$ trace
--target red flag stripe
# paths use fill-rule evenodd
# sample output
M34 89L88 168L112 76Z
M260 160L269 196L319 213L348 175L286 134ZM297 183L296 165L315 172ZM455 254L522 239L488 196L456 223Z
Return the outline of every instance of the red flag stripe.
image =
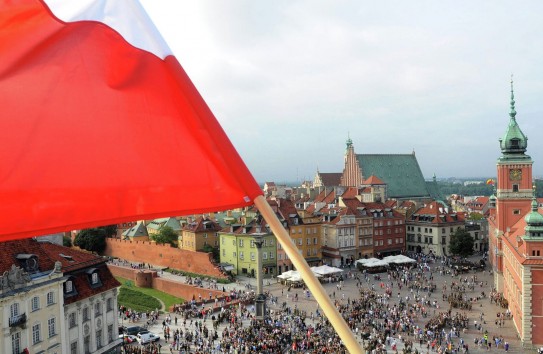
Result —
M87 21L65 23L55 18L42 2L37 0L3 1L0 16L0 96L2 111L0 122L0 214L5 222L0 235L4 239L36 235L71 229L139 219L228 209L249 204L261 192L259 187L205 103L175 58L170 55L163 60L126 42L118 33L102 23Z

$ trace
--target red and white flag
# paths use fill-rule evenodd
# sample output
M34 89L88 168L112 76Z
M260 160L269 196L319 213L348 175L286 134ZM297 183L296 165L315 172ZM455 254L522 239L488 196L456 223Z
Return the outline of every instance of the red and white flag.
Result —
M261 190L209 109L139 3L135 0L0 0L0 221L0 240L5 240L133 220L228 209L251 204Z

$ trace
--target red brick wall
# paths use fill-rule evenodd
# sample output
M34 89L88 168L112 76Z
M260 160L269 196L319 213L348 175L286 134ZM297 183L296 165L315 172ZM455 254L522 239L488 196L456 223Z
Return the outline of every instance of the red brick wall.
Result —
M184 299L190 301L193 297L198 300L200 294L204 299L209 299L209 293L212 292L212 299L216 296L221 297L228 294L221 291L201 288L195 286L177 282L172 280L158 277L152 277L152 288ZM122 277L130 280L135 281L136 277L140 270L121 267L110 264L107 264L108 268L114 276Z
M157 277L159 278L153 278L153 288L160 291L185 299L189 301L194 297L197 301L200 295L207 300L209 297L209 293L212 292L212 298L225 296L223 295L227 294L221 291L209 289L201 288L191 285L180 283L174 282L168 279Z
M135 270L131 269L108 264L108 268L114 276L119 277L121 277L130 280L135 281L136 275L136 274Z
M215 277L226 278L214 264L210 260L210 256L208 253L183 250L178 248L171 247L168 245L158 245L152 242L144 241L131 241L108 238L106 241L106 248L103 254L107 256L116 257L133 262L142 263L149 263L153 265L175 269Z

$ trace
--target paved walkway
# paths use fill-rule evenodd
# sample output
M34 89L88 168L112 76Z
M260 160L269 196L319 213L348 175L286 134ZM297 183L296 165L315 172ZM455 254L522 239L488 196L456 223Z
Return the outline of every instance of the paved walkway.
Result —
M522 348L512 320L506 320L505 325L501 328L495 325L496 314L505 310L496 305L490 303L488 297L475 302L471 311L452 309L453 314L458 311L467 314L469 321L469 325L465 332L461 332L461 337L469 346L469 353L479 353L488 352L485 348L481 348L474 344L474 339L482 337L482 332L487 331L490 339L494 336L501 336L510 344L509 353L526 353L535 351ZM278 298L277 306L268 302L268 308L273 311L280 311L283 302L293 308L295 307L306 312L308 316L316 311L318 307L317 303L312 295L308 298L302 288L293 288L289 291L275 279L264 279L264 290ZM437 301L439 308L429 310L428 318L417 317L416 324L423 328L428 320L436 313L448 310L449 306L442 298L442 286L446 284L450 285L453 280L459 281L457 276L434 274L434 280L438 289L432 294L430 299ZM324 288L331 297L345 302L358 297L359 292L356 279L351 279L344 280L342 290L337 290L337 283L323 284ZM478 281L484 281L483 287L477 286L475 290L466 292L467 296L477 296L483 291L488 295L492 288L492 275L487 271L461 274L462 278L476 274ZM247 290L248 286L256 289L256 278L238 277L238 282L224 285L226 291L236 289ZM379 288L380 281L374 280L370 275L370 281L361 286L369 288L373 286L378 293L384 293L384 289ZM162 315L156 326L155 324L149 329L163 337L162 322L166 315ZM159 275L185 282L185 277L164 272ZM169 345L161 338L162 349L160 353L170 353ZM427 353L426 344L421 347L417 341L413 348L422 353ZM474 321L480 322L481 313L483 317L482 331L477 330L474 325ZM396 285L393 290L395 295L390 299L392 304L398 302L397 294L398 290ZM410 290L403 286L399 296L405 297L410 294ZM178 327L185 331L182 321L178 321L178 326L173 325L173 321L169 329L174 330ZM493 344L491 352L505 352L502 345L498 350ZM401 341L396 337L399 351L403 348ZM219 336L226 325L222 324L218 330ZM350 271L357 275L362 274L354 269ZM211 321L207 320L207 326L211 329ZM244 325L249 325L249 321L244 321ZM217 284L221 290L223 284ZM457 343L459 339L455 338L453 342ZM296 294L298 300L294 301ZM392 352L389 345L388 351ZM309 317L307 321L312 322ZM175 315L171 314L173 319Z

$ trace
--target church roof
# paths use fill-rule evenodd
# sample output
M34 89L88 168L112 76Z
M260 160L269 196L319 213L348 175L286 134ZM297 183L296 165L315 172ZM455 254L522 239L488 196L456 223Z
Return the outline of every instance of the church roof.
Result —
M341 181L342 173L324 173L320 172L319 174L321 178L322 184L323 186L330 187L339 186Z
M414 154L357 154L356 156L363 175L368 176L375 175L388 185L388 197L393 198L424 197L430 197L430 193L427 189L426 183Z

